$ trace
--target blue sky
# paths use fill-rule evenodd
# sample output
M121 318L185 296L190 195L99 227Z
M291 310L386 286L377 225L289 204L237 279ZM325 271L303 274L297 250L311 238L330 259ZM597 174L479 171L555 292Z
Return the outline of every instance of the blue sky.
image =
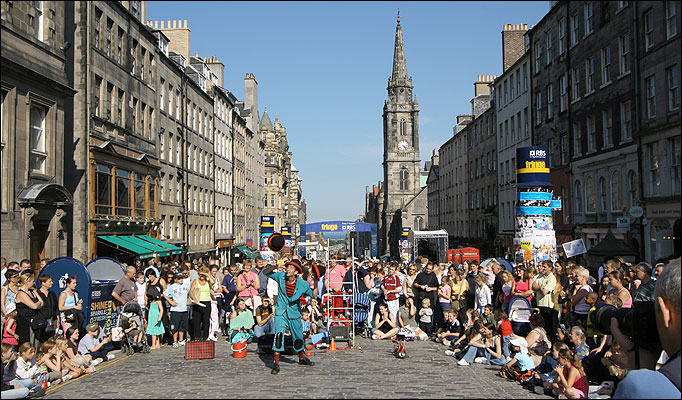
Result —
M547 13L550 2L179 2L149 1L148 20L187 20L191 33L191 54L198 52L201 57L216 55L225 65L225 87L243 100L245 73L253 73L259 84L259 113L267 107L271 119L278 118L286 128L294 165L300 170L308 213L307 222L330 220L355 220L364 210L365 187L382 180L382 106L387 97L386 87L392 68L397 11L399 7L404 36L408 74L413 78L414 91L420 106L420 148L422 163L430 159L431 153L450 137L458 114L470 113L474 82L479 74L496 75L502 73L501 32L504 24L535 24Z

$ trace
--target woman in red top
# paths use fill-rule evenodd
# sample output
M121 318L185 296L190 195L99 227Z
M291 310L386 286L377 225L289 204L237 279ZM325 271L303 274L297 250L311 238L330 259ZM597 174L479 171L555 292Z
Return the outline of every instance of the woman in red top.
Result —
M520 266L516 268L516 279L514 284L513 293L516 295L520 295L526 297L529 301L533 301L532 300L533 291L531 289L533 283L533 279L527 276L527 269Z
M553 392L561 399L586 399L589 389L588 381L580 359L576 356L568 349L563 349L559 351L558 365L554 368L556 374L556 379L552 386Z

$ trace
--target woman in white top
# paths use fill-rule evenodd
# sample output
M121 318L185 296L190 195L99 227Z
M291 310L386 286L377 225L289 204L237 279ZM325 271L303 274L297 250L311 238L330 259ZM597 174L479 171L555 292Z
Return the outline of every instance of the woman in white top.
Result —
M581 320L584 327L586 325L588 313L591 307L590 305L586 303L585 299L588 293L593 291L590 285L587 284L587 280L589 276L589 271L583 267L578 267L575 271L577 282L575 291L571 299L571 303L573 307L573 315L576 322Z

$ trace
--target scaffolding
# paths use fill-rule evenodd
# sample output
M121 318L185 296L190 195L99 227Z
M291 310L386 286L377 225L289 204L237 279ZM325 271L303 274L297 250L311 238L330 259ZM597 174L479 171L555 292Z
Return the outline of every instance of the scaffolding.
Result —
M327 256L325 276L325 283L330 289L324 294L325 298L327 313L327 331L331 333L331 326L350 326L349 341L353 348L355 345L355 327L356 321L354 297L357 291L356 282L356 271L353 265L356 261L354 254L354 239L351 238L351 255L350 259L344 260L330 260L329 253L329 239L327 239ZM351 266L351 274L352 290L351 294L347 294L343 289L344 281L338 282L329 282L330 270L330 264L332 261L338 263L349 262ZM330 285L338 285L342 285L339 293L332 290ZM341 298L341 307L334 306L334 299ZM339 318L334 311L341 311Z

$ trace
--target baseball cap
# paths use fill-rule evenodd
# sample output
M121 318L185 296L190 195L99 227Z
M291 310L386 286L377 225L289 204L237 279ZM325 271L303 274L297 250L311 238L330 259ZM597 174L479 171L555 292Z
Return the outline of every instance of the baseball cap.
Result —
M174 277L176 278L174 279L184 279L184 274L180 273L176 273Z
M98 331L99 327L100 326L96 323L91 323L86 326L86 331L90 332L94 332Z

